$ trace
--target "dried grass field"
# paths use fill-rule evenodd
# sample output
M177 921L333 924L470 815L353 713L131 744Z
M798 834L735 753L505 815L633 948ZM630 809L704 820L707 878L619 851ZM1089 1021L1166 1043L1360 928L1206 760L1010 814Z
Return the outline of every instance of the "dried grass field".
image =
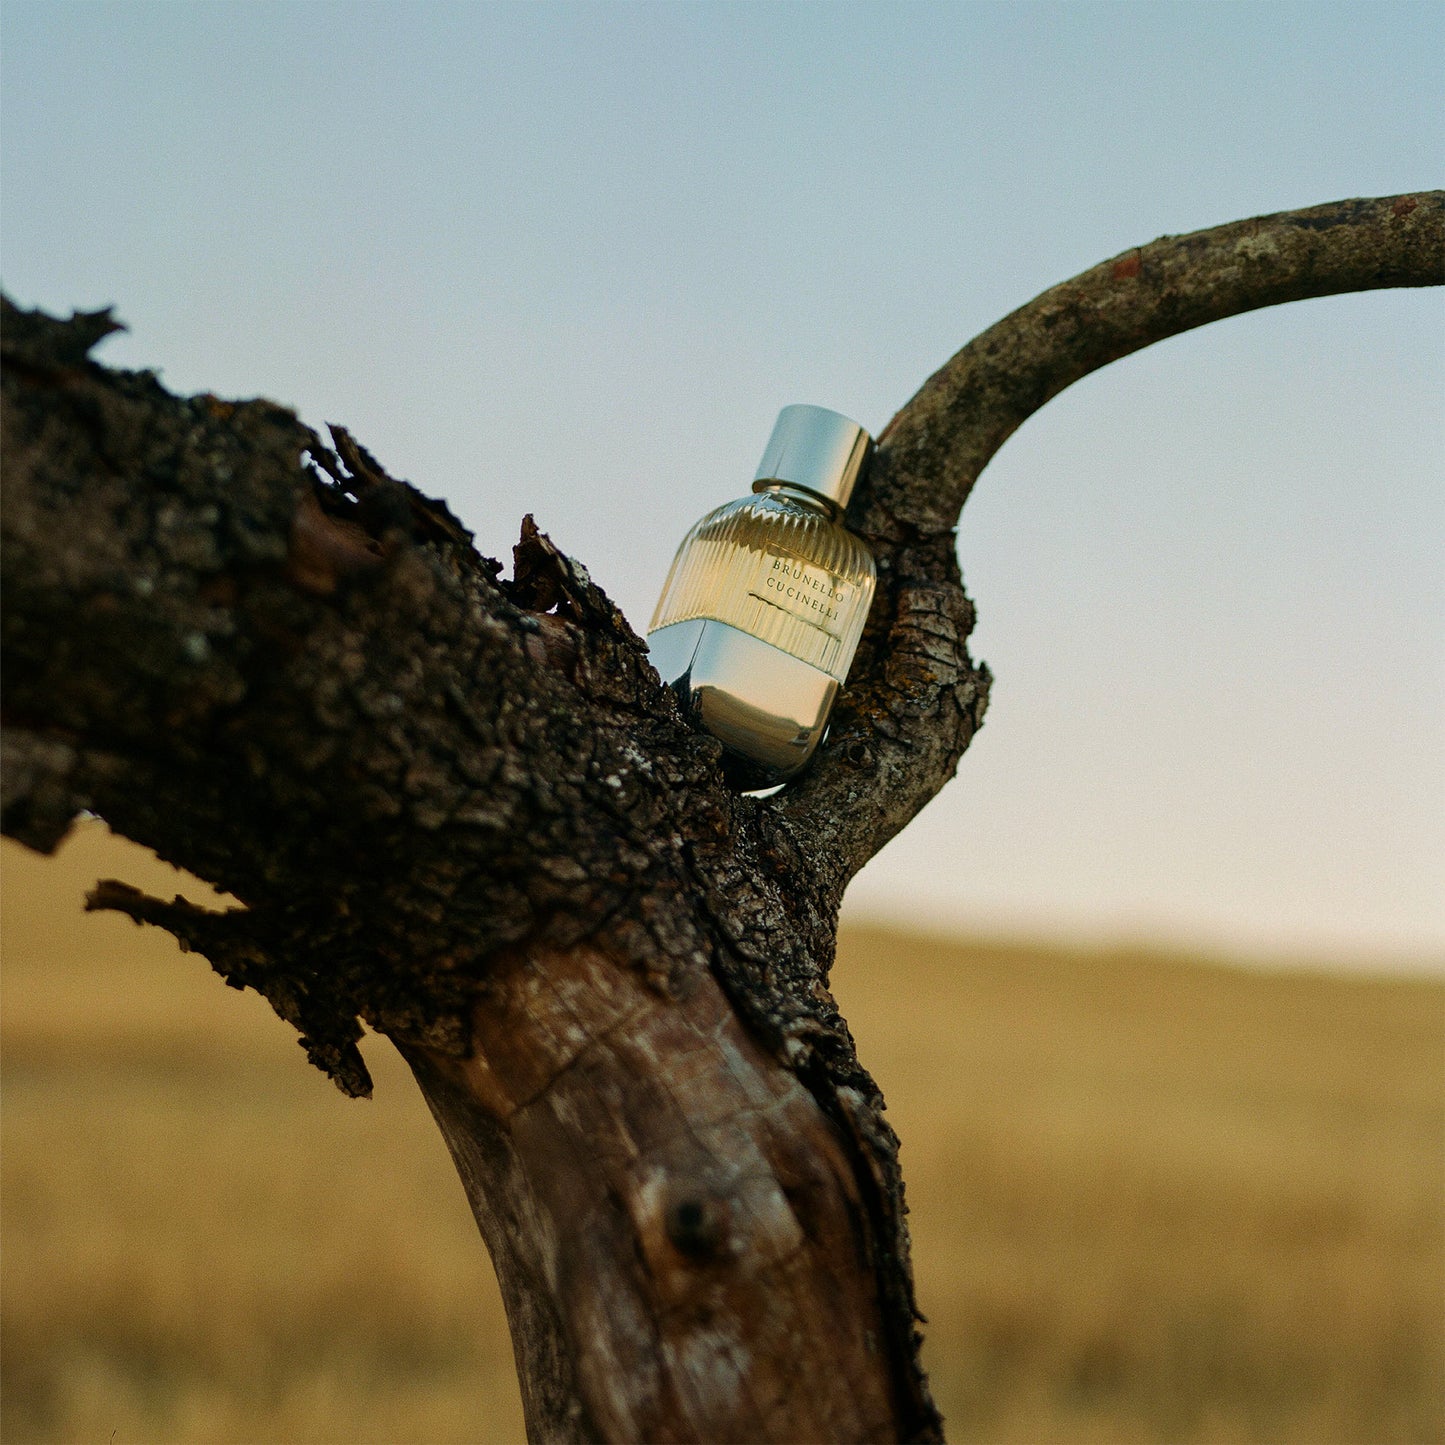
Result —
M937 940L855 928L844 937L834 984L903 1139L928 1358L952 1440L963 1442L1300 1442L1347 1445L1445 1441L1445 983L1253 971L1175 957ZM289 1033L256 998L228 991L204 966L118 919L79 915L82 888L107 871L165 892L174 881L154 863L115 860L115 845L93 828L48 864L6 845L3 908L3 1439L8 1442L519 1442L523 1435L508 1343L490 1270L438 1135L406 1073L374 1039L375 1101L349 1102L306 1066Z

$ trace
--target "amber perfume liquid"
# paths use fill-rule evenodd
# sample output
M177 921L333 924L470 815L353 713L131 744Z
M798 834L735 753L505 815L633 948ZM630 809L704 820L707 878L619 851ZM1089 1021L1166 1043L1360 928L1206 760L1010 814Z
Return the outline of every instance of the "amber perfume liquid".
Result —
M648 632L653 661L694 720L724 742L734 762L734 774L744 785L765 786L790 778L807 763L823 734L834 700L852 662L874 593L877 572L867 547L840 523L842 508L867 457L867 432L839 414L812 407L785 408L754 485L758 494L719 507L690 530L676 555Z

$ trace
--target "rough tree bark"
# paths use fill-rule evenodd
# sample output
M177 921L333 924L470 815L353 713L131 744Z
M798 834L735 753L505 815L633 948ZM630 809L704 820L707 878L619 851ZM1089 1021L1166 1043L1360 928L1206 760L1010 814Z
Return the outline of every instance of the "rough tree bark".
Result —
M827 988L839 902L849 878L944 785L982 719L990 679L965 648L973 617L958 574L953 529L975 477L1015 427L1071 382L1118 357L1202 323L1289 299L1445 280L1445 193L1326 205L1152 242L1048 291L969 344L891 422L849 517L879 558L880 590L828 743L803 778L767 800L735 794L721 781L718 745L686 728L628 624L593 582L526 519L508 579L443 506L394 479L339 427L330 446L274 404L170 396L151 374L106 370L88 352L115 324L106 312L59 320L4 307L4 831L36 849L53 850L81 809L234 895L244 907L218 914L102 883L89 902L167 928L236 986L257 988L298 1031L309 1056L349 1094L368 1092L359 1019L390 1038L407 1058L447 1139L498 1273L509 1312L530 1435L539 1441L941 1439L921 1366L896 1141Z

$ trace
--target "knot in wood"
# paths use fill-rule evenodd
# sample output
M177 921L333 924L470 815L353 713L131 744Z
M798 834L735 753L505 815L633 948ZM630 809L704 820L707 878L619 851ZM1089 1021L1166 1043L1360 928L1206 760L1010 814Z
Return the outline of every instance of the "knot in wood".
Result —
M688 1193L667 1207L664 1223L668 1239L679 1253L690 1259L700 1262L715 1258L726 1238L729 1210L725 1202L696 1193Z
M714 1276L714 1268L742 1258L748 1248L735 1229L734 1204L730 1191L704 1166L701 1170L686 1166L654 1169L635 1193L631 1209L641 1253L660 1297L673 1305L694 1297Z

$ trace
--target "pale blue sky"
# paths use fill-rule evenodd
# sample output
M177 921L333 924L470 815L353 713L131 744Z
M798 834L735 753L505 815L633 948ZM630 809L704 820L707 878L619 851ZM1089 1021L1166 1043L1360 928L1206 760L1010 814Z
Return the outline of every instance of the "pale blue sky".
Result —
M1443 184L1445 8L1437 4L604 4L6 3L3 19L0 265L14 299L57 309L113 303L133 330L102 353L111 363L156 366L174 389L269 396L352 427L393 470L451 501L489 553L505 555L527 509L644 624L677 539L699 513L745 490L777 407L803 400L844 410L876 430L959 344L1041 289L1131 244L1264 211ZM1221 324L1115 365L1056 400L1007 445L964 513L960 552L981 619L976 643L999 677L990 717L951 788L859 878L850 907L981 925L1181 938L1248 948L1445 955L1445 583L1442 579L1445 306L1438 291L1318 301Z

